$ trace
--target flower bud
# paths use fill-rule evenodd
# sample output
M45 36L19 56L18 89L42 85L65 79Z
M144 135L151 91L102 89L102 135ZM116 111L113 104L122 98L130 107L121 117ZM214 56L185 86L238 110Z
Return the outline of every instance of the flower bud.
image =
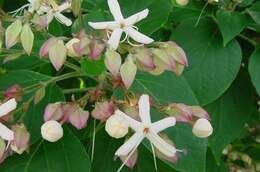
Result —
M136 150L135 149L134 153L133 153L125 164L125 165L131 169L133 169L137 161L138 157L138 151ZM127 156L120 156L121 161L124 163L127 159L129 155L125 155Z
M181 122L192 122L192 113L189 108L190 107L186 105L181 103L173 103L171 104L167 107L165 111L166 111L166 113L170 115L175 117L176 119L176 121Z
M163 70L167 70L174 71L175 73L176 69L176 65L175 61L171 58L170 58L166 52L166 51L159 49L153 48L155 49L152 49L154 63L158 69Z
M122 66L121 66L120 70L120 74L123 82L126 88L129 89L133 82L135 78L137 72L137 68L131 56L128 56L126 60Z
M40 53L39 53L41 57L43 57L48 56L50 48L56 43L57 39L53 37L49 39L42 45L42 46L40 50Z
M14 85L8 88L4 93L4 97L7 99L15 98L17 101L21 101L23 92L23 90L20 86L16 84L17 85Z
M47 105L44 112L44 119L45 123L47 121L53 120L57 121L61 119L63 117L62 104L59 102L55 103L52 103Z
M110 116L106 122L105 129L106 131L111 137L116 138L121 138L125 136L128 132L128 125L125 123L123 118L122 118L118 115L113 115L111 116Z
M176 3L181 6L186 6L189 2L189 0L176 0Z
M39 29L46 28L48 25L48 17L45 15L42 16L41 14L41 16L37 14L34 14L33 19L31 21L32 23L39 27L41 28Z
M67 50L67 52L68 56L73 57L79 57L82 55L76 54L78 53L74 50L73 46L75 43L79 43L81 41L79 39L75 38L72 39L68 42L67 42L65 46L66 46Z
M26 128L23 124L19 125L16 125L12 127L12 129L14 133L14 139L11 144L11 149L15 152L19 154L22 154L29 146L30 135Z
M101 122L105 122L114 112L114 104L113 102L109 102L105 101L106 102L98 102L95 104L95 108L92 112L92 117L101 121Z
M138 67L139 67L144 70L150 71L155 69L156 67L154 63L153 64L152 54L150 50L150 49L142 47L141 48L137 48L135 49L133 54L133 58L136 58L136 60Z
M56 122L58 121L50 120L52 121L48 121L44 123L41 127L41 134L43 138L44 139L50 142L55 142L62 138L63 136L63 129L60 123Z
M99 58L105 47L105 44L103 43L101 43L95 39L92 39L92 40L89 46L90 46L90 49L89 58L95 60L99 60Z
M10 112L16 109L17 105L17 103L15 99L13 98L9 100L3 104L0 105L1 106L0 111L0 117L1 117L8 114Z
M25 24L22 29L20 38L21 40L22 45L27 54L30 55L32 50L34 39L34 35L31 29L29 24Z
M73 16L78 16L79 15L81 10L81 6L82 0L72 0L71 3L72 1L71 5L73 14L75 15Z
M45 87L41 87L43 88L38 89L35 94L34 99L34 104L38 104L45 96Z
M89 46L90 42L89 38L86 36L84 37L82 37L79 42L73 44L73 47L76 53L76 54L80 55L80 56L89 54L90 50Z
M65 62L66 60L67 54L67 50L65 46L63 41L61 40L57 40L59 41L56 41L54 45L51 48L50 46L49 53L49 58L52 64L56 70L57 71L59 71Z
M10 25L8 27L6 30L5 34L5 38L6 48L10 48L15 45L17 41L22 30L22 22L18 19Z
M121 65L121 58L120 54L116 52L116 51L112 49L108 49L105 54L105 63L106 67L113 76L117 76L119 72Z
M210 136L213 132L213 129L210 123L207 119L201 118L197 120L194 125L192 131L194 135L201 138L205 138Z
M88 118L89 118L89 113L88 111L84 111L78 104L74 103L69 103L65 105L62 106L64 114L68 120L72 125L78 129L81 129L86 127Z
M206 111L202 108L199 106L189 106L189 109L192 113L192 115L198 118L204 118L208 120L209 120L209 116L207 112L208 111Z

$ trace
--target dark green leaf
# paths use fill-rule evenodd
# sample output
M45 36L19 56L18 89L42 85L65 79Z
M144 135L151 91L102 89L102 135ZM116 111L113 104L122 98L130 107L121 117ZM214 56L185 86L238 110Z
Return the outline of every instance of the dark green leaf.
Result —
M252 55L250 58L249 67L249 71L252 82L254 85L256 89L258 94L260 95L260 72L259 74L260 68L260 49L257 49Z
M104 62L104 58L99 59L101 60L96 60L84 59L80 61L82 70L88 74L95 76L97 76L104 72L106 69Z

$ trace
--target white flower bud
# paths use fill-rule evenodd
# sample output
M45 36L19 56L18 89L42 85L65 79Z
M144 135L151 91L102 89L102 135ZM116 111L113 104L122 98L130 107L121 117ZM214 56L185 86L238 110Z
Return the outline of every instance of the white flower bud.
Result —
M209 136L213 133L213 129L210 123L207 119L203 118L201 118L197 120L194 125L192 131L194 135L201 138L205 138Z
M181 6L186 6L188 4L189 0L176 0L176 3Z
M48 121L44 123L41 127L41 134L44 139L50 142L55 142L62 138L63 136L63 129L60 123L56 122L58 121L50 120L52 121Z
M106 124L105 129L108 134L112 137L117 138L121 138L125 136L128 132L128 126L120 116L116 115L111 115L113 116L110 116L106 122Z

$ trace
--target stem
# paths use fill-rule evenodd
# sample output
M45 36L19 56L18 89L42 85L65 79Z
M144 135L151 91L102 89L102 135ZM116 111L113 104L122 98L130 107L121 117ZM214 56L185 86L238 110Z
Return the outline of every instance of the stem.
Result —
M64 94L68 94L75 93L85 92L96 88L94 87L89 87L87 88L79 88L65 89L63 91Z
M238 36L251 44L251 45L256 46L257 46L257 43L253 40L242 34L241 34Z
M95 134L96 136L95 132L96 133L95 129L96 125L96 119L94 119L94 129L93 134L92 147L91 160L92 163L93 161L95 148Z
M201 18L202 15L206 8L208 4L208 0L205 5L203 7L196 22L195 27L197 27Z

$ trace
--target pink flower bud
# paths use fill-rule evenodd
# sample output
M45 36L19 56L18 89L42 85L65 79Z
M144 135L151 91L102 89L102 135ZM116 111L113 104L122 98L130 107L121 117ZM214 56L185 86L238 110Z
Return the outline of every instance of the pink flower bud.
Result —
M73 47L76 53L80 55L80 56L89 54L90 51L89 46L90 42L89 38L85 36L86 37L81 38L79 42L74 44L73 43Z
M157 66L155 67L161 70L167 70L175 72L176 70L176 64L174 60L174 59L171 58L166 52L166 51L160 49L154 48L153 50L152 48L153 58L154 64Z
M47 40L42 46L40 50L40 53L39 53L41 57L45 57L48 56L50 47L51 47L56 43L57 39L55 38L51 38Z
M119 72L121 65L121 57L119 53L118 53L112 49L108 49L105 54L105 63L106 67L113 76L116 76L120 73Z
M23 92L23 89L18 85L14 85L10 87L4 92L4 97L7 99L15 98L16 100L21 101Z
M55 103L52 103L47 105L44 112L44 120L45 122L51 120L55 120L55 121L59 120L63 117L62 104L59 102Z
M166 113L170 115L175 117L176 119L176 121L181 122L188 122L188 123L192 122L192 113L189 108L190 107L186 105L181 103L173 103L169 105L166 109Z
M55 42L53 46L49 48L49 58L52 64L56 70L57 71L59 71L65 62L66 60L67 54L67 50L65 46L63 41L61 40L59 40Z
M133 82L135 78L137 72L137 68L131 56L128 56L125 62L121 67L120 70L120 74L123 82L126 88L129 89Z
M10 48L16 44L18 39L19 39L19 36L22 30L22 24L21 20L18 19L10 25L8 27L6 30L5 35L5 40L7 50L9 48Z
M23 124L19 125L16 125L12 127L12 129L14 132L14 139L11 144L11 149L17 153L20 154L22 154L29 146L30 135L26 128Z
M78 104L74 103L69 103L65 105L63 105L63 111L65 115L68 119L68 120L72 125L78 129L81 129L86 127L88 118L89 118L89 113L88 111L84 111Z
M105 47L105 44L103 43L98 42L95 38L93 38L89 46L90 48L89 58L94 60L98 60Z
M73 45L80 42L80 40L76 38L71 39L69 42L66 43L67 52L68 56L73 57L80 57L81 55L77 53L74 49Z
M138 157L138 152L136 149L133 154L132 154L128 160L125 165L131 169L133 169L137 161ZM127 159L127 158L129 155L125 156L120 156L121 161L124 163Z
M144 70L150 71L155 69L156 67L154 63L152 58L152 54L150 50L150 49L143 47L139 48L137 48L134 50L133 57L137 59L136 60L138 67L139 67Z
M198 118L204 118L208 120L209 120L209 113L208 115L207 111L205 111L202 107L198 106L189 106L189 108L192 113L192 115Z
M105 122L114 112L114 104L111 100L111 102L104 101L106 102L98 102L95 104L95 108L92 112L92 114L91 112L93 118L100 120L101 122Z

